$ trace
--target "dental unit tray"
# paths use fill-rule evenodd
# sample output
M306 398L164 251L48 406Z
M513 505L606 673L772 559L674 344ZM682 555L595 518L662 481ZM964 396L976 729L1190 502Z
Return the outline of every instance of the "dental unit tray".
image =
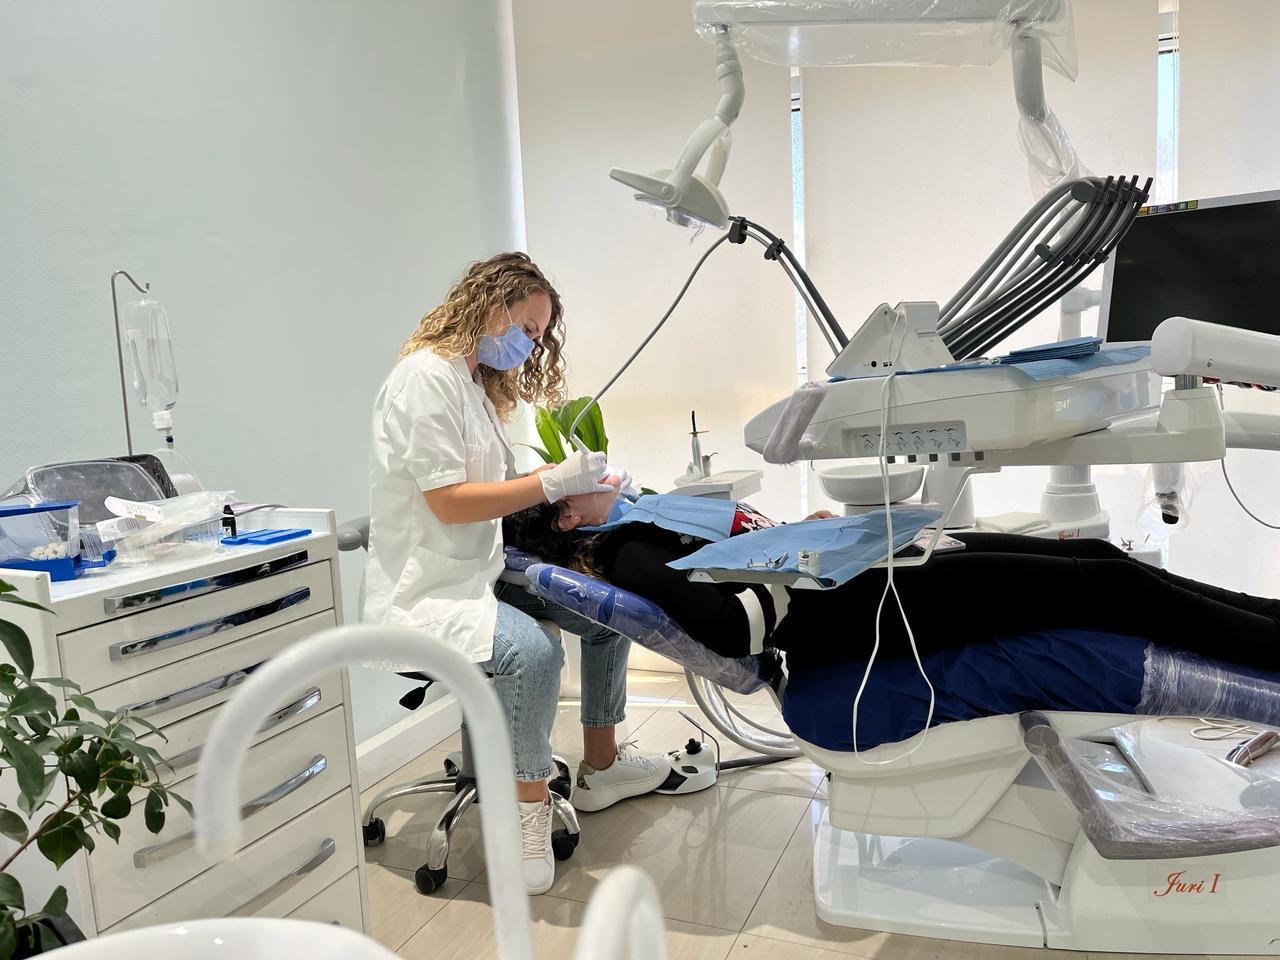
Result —
M691 554L668 563L672 569L688 571L688 579L697 582L744 582L773 584L804 589L827 590L842 586L870 567L882 564L890 552L884 509L850 517L811 520L753 531L706 545ZM910 546L930 526L944 517L941 510L895 506L892 513L894 522L893 553ZM940 536L940 528L935 528L924 552L927 559Z
M1084 365L1077 372L1048 379L1030 377L1024 365L983 363L908 375L902 370L893 382L888 421L887 456L915 457L930 462L959 461L959 455L1023 449L1048 441L1062 440L1106 428L1119 420L1153 413L1161 403L1161 378L1152 371L1150 357L1139 351L1117 363ZM863 458L879 456L883 377L841 380L823 385L821 401L804 431L802 459ZM747 423L743 435L748 448L763 453L791 398L766 408Z

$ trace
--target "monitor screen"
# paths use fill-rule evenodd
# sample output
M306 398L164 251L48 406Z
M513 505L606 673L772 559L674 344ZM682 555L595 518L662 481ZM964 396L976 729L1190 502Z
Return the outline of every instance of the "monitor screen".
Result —
M1206 201L1193 201L1149 209L1140 214L1113 253L1107 267L1102 324L1107 342L1150 341L1156 327L1167 317L1179 316L1271 334L1280 334L1280 192Z

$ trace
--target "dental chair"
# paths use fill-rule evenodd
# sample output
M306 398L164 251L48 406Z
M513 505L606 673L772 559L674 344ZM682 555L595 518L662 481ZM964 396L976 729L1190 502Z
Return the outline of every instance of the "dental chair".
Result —
M852 704L864 663L807 662L792 655L784 669L775 652L737 659L721 657L695 642L654 604L615 586L508 551L508 565L523 568L531 592L618 631L700 676L711 722L739 743L732 705L718 688L747 693L767 687L781 707L789 732L773 731L772 748L799 752L830 774L827 807L815 831L814 880L818 916L835 925L973 942L1097 951L1276 955L1280 946L1280 925L1270 908L1280 867L1280 750L1263 755L1280 722L1280 677L1200 658L1132 637L1087 631L1059 631L975 645L925 659L926 669L939 693L934 725L920 741L928 702L912 660L893 661L875 672L859 709L859 753L852 752ZM1245 721L1232 728L1190 718L1223 716Z
M469 731L464 717L460 727L461 749L451 753L445 759L443 776L421 778L382 789L368 805L363 815L363 839L366 847L381 845L386 839L386 823L375 814L386 804L408 797L436 793L452 793L453 797L441 813L428 838L425 862L415 870L415 886L421 894L428 895L440 889L447 880L447 863L453 830L462 816L479 799ZM575 810L569 801L572 784L570 767L562 757L552 756L558 775L549 783L554 815L562 826L552 832L553 855L560 861L570 859L579 842L580 829ZM339 551L368 550L369 520L367 516L340 525L337 536ZM399 674L420 683L400 698L400 704L409 710L418 709L435 679L418 671ZM559 630L554 624L539 622L543 629Z

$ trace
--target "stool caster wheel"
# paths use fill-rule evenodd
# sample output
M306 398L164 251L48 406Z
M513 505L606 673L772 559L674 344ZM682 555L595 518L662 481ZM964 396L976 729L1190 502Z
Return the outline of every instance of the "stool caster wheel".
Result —
M418 868L415 873L415 886L422 895L429 895L440 889L445 883L447 879L447 867L434 870L424 865Z
M554 858L558 861L564 861L571 858L580 840L580 834L572 834L564 829L556 829L552 835L552 849Z
M380 818L372 818L369 823L363 826L363 842L366 847L377 846L383 844L386 838L386 830L384 821Z
M450 757L446 757L443 764L445 774L449 777L457 777L459 773L460 769L457 763Z

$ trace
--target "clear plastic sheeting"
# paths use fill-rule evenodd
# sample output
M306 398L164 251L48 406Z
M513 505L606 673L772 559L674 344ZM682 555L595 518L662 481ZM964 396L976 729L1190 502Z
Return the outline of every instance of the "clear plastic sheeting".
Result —
M1027 161L1031 188L1034 196L1042 196L1056 184L1090 175L1089 169L1080 161L1067 131L1052 109L1045 107L1042 115L1024 111L1019 114L1018 137L1020 147Z
M1044 100L1043 65L1074 81L1079 71L1070 0L694 0L693 9L696 28L703 37L715 43L726 27L740 52L763 61L790 66L875 65L961 66L993 64L1011 50L1015 97L1019 115L1018 142L1027 161L1032 193L1039 198L1056 184L1088 175L1063 124Z
M619 633L724 688L740 694L752 693L764 686L759 657L726 658L710 650L690 637L663 611L648 600L586 575L548 564L532 564L525 569L530 592L550 602L558 604Z
M1146 715L1171 716L1224 717L1256 723L1280 725L1280 682L1270 678L1251 675L1234 666L1205 659L1182 651L1158 647L1152 644L1146 650L1141 698L1135 712Z
M1025 744L1054 786L1068 798L1079 815L1081 828L1102 857L1114 860L1165 860L1177 858L1214 856L1280 845L1280 782L1265 774L1211 757L1201 757L1208 765L1203 779L1214 782L1214 804L1150 790L1131 767L1131 759L1114 747L1063 737L1044 714L1032 711L1021 716Z
M1068 0L694 0L693 9L696 30L711 41L720 27L727 26L738 50L764 62L794 66L849 65L991 65L1021 36L1041 40L1045 64L1072 80L1078 72L1071 7Z
M1191 521L1190 507L1200 487L1197 472L1191 464L1175 463L1152 464L1147 470L1144 482L1144 499L1139 514L1140 527L1159 543L1167 539L1170 531L1186 527Z

